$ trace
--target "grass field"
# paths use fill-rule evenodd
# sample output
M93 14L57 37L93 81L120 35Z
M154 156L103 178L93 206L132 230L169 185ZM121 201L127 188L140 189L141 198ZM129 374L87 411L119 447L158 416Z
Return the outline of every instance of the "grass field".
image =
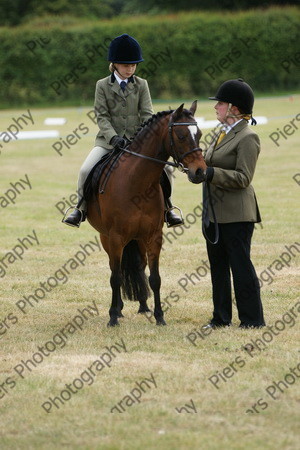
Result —
M253 235L252 258L262 285L262 299L268 328L261 330L241 330L234 307L234 326L227 330L217 330L206 336L201 333L201 326L210 320L212 308L210 275L205 266L207 259L206 248L196 207L201 201L201 186L191 184L183 174L177 172L173 197L175 204L181 207L190 224L176 232L164 228L165 240L161 257L162 296L168 327L156 327L151 319L137 314L138 304L126 302L121 327L107 329L110 294L108 260L95 231L85 222L79 230L62 225L58 208L75 193L78 168L93 145L96 127L87 115L91 108L29 109L35 124L18 120L24 131L58 129L63 140L77 129L72 145L62 144L61 156L51 147L58 139L0 141L1 176L0 193L1 219L0 275L1 289L0 337L1 364L0 369L0 448L5 449L178 449L297 449L299 444L300 371L299 348L300 305L299 301L299 183L299 160L300 94L281 97L257 99L255 115L268 117L269 123L255 127L261 139L262 149L253 183L255 188L263 220ZM1 131L6 130L28 111L24 110L1 110ZM213 102L199 102L197 115L214 120ZM68 120L64 126L47 127L44 123L46 117L63 117ZM180 105L155 103L156 111Z

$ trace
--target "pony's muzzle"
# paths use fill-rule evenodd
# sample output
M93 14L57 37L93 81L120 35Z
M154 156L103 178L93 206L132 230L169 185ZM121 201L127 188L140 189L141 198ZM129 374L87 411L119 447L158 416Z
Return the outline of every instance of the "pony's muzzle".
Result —
M205 180L204 171L200 168L199 167L196 171L190 170L189 169L188 175L188 179L193 183L198 184L204 181Z

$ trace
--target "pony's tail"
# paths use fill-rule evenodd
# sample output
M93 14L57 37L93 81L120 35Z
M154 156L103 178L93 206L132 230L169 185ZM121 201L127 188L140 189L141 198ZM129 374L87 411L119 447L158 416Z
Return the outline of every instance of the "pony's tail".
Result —
M131 240L126 246L123 251L121 266L122 274L122 292L125 297L130 300L141 301L146 301L150 294L148 279L147 278L142 265L142 261L140 251L136 240Z

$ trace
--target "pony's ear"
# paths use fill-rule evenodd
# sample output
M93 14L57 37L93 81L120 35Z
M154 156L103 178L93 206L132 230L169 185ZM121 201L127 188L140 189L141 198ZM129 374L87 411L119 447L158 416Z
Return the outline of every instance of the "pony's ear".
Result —
M183 111L184 103L182 104L173 112L172 117L173 121L175 121L180 117L181 117Z
M197 108L197 100L195 100L192 104L190 110L190 112L192 113L193 117L195 113Z

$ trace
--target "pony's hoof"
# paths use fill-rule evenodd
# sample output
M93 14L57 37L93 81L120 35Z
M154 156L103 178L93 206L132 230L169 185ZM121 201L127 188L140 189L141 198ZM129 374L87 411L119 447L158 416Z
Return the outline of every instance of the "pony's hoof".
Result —
M161 326L166 326L167 325L164 319L159 319L156 321L156 325Z
M111 318L107 324L107 328L108 327L120 326L119 325L117 318Z
M139 314L143 314L147 312L151 312L151 311L148 307L144 308L142 308L140 307L137 313Z

